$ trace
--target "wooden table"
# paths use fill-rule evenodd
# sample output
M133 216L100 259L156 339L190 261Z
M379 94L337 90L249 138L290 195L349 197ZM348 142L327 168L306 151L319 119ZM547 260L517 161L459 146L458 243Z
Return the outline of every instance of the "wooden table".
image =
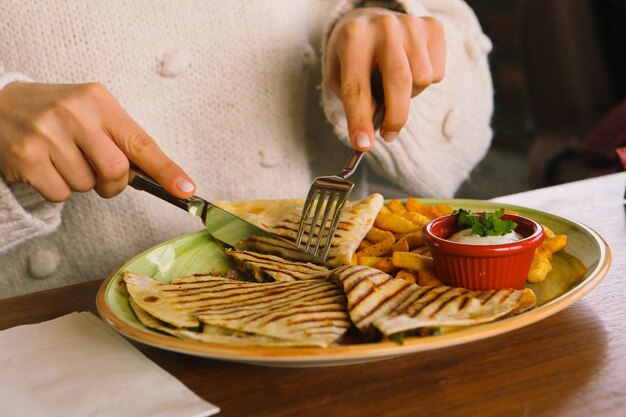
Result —
M481 416L560 416L575 417L626 416L626 222L622 198L625 189L626 173L608 176L504 197L496 200L540 209L575 219L593 228L606 239L613 253L612 267L604 281L587 297L563 311L538 323L510 333L474 343L372 363L325 368L270 368L216 361L169 352L136 344L143 353L178 378L199 395L222 407L221 416ZM102 280L89 282L8 299L0 300L0 329L47 320L74 311L95 311L96 293Z

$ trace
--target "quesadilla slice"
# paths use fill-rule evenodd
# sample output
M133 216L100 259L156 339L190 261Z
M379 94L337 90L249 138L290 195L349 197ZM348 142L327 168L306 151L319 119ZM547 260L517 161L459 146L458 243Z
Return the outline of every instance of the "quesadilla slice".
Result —
M126 272L123 277L130 295L136 304L155 318L178 328L184 327L211 326L229 330L289 341L294 345L302 345L326 347L338 339L351 326L345 307L345 297L335 284L322 280L297 281L265 283L245 282L213 276L195 276L176 279L168 284L163 284L149 278Z
M346 293L349 314L352 321L361 331L370 332L375 328L387 336L404 331L428 327L455 326L469 326L493 321L504 316L520 313L534 306L537 300L533 292L527 289L521 290L506 289L482 291L471 291L467 289L443 286L429 287L412 284L404 280L392 277L376 269L361 265L336 268L329 278L337 283Z
M303 344L293 341L247 333L208 325L203 325L199 332L182 328L177 328L156 318L137 305L131 298L129 302L136 316L145 327L180 338L209 343L216 343L242 345L250 345L280 347L308 346L307 344Z
M331 243L328 259L329 263L337 266L350 264L354 253L365 236L372 226L377 215L384 204L384 200L381 194L373 194L362 200L346 203L342 212L335 235ZM238 202L218 202L216 205L290 242L295 243L297 236L300 218L304 202L304 200L258 200ZM309 238L308 233L304 233L303 242L308 242ZM312 237L317 243L317 234Z
M240 251L231 249L227 249L225 253L233 258L239 269L245 272L249 272L258 282L275 281L294 281L319 278L323 277L329 274L330 270L326 267L308 262L298 262L284 259L280 257L272 255L247 251Z

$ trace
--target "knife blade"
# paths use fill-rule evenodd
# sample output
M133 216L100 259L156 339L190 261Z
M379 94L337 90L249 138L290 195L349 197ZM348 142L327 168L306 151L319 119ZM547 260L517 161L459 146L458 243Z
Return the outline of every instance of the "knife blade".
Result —
M231 248L275 255L294 261L309 262L330 267L329 264L299 248L290 242L267 231L219 207L200 197L196 196L186 199L176 197L165 190L155 181L136 167L130 167L128 185L136 189L147 192L184 210L201 219L207 232L211 235L222 249Z

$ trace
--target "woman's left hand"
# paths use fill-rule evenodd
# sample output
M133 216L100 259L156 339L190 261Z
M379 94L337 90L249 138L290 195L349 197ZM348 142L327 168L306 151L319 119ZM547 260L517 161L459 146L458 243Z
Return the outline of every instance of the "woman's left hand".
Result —
M439 21L431 17L416 17L382 8L360 8L349 12L341 18L333 29L328 40L325 67L325 75L328 85L342 100L347 118L349 137L354 148L363 151L369 150L374 143L374 131L371 119L375 108L370 85L370 77L373 70L378 69L382 76L386 113L380 129L381 136L387 141L394 140L408 119L410 99L420 93L431 84L441 81L444 76L446 48L443 27Z

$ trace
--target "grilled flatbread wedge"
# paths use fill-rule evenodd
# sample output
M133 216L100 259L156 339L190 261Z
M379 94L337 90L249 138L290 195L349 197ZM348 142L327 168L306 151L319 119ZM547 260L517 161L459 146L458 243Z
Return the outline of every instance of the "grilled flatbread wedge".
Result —
M234 259L240 270L251 273L257 281L261 282L272 281L293 281L320 278L329 274L330 270L323 266L314 264L307 262L298 262L287 260L277 256L247 251L242 251L227 249L225 252Z
M292 345L326 347L338 339L351 325L346 311L344 294L334 283L323 280L316 280L264 283L245 282L213 276L195 276L176 279L166 285L147 277L125 272L123 278L132 300L142 309L155 318L176 328L195 328L201 324L264 337L290 341Z
M370 332L375 328L386 335L426 327L457 326L469 326L493 321L504 316L520 313L534 306L536 302L535 294L530 289L518 290L507 289L482 291L471 291L467 289L443 286L431 287L422 287L388 275L376 269L361 265L336 268L329 278L337 283L344 291L347 297L348 309L352 321L361 331Z
M276 347L285 347L310 346L306 343L302 344L297 341L288 340L264 336L232 330L215 326L203 325L201 331L195 331L183 328L177 328L154 317L137 305L131 298L129 301L130 305L140 322L146 327L180 338L193 340L208 343L216 343L242 345L256 345Z
M350 202L345 205L339 221L336 233L331 244L328 259L329 263L337 266L350 264L354 253L365 236L372 226L377 215L384 203L383 195L373 194L362 200ZM270 232L291 242L295 243L297 235L301 212L303 207L303 200L255 200L239 202L219 202L214 204ZM302 240L306 243L309 237L306 232ZM318 237L314 235L316 242Z

